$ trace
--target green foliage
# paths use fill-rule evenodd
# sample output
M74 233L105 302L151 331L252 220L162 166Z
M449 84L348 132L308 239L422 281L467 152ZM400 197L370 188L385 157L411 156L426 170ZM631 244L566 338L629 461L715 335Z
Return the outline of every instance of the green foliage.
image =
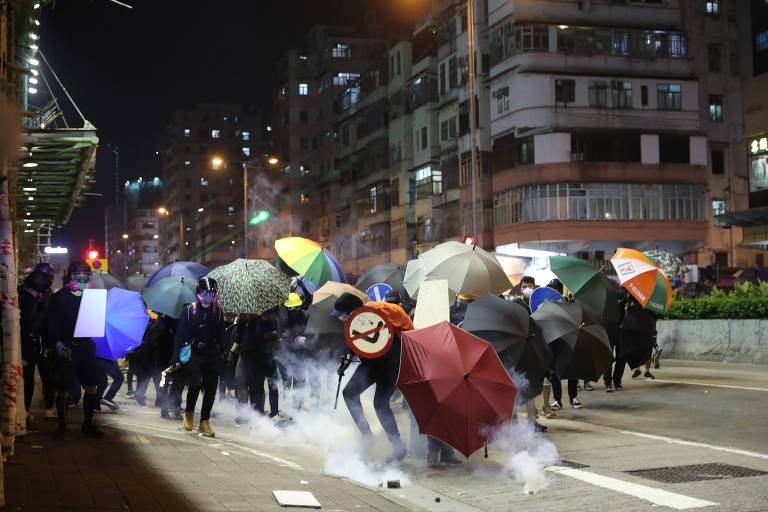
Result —
M666 316L671 319L747 319L768 318L768 283L761 282L757 285L747 282L737 284L732 292L727 293L714 287L711 296L674 300Z

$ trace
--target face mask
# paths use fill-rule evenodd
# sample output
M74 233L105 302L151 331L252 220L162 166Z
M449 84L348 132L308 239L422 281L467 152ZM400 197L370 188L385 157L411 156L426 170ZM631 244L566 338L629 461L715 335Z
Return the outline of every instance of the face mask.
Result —
M217 298L217 294L215 292L208 290L200 293L197 297L198 300L203 307L209 307L215 302Z
M90 275L83 273L79 273L73 275L69 285L70 289L77 291L83 291L88 288L90 281Z
M534 290L532 289L534 288L523 288L522 291L523 296L526 298L530 298Z

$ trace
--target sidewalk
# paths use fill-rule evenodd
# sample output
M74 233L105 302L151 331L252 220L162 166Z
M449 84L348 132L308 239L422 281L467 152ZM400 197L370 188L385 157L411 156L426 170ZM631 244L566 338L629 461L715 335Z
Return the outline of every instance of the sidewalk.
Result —
M55 441L51 436L56 420L37 419L36 424L42 431L17 441L16 455L6 464L7 510L40 511L158 511L175 512L198 511L279 511L292 510L278 507L271 494L275 489L311 491L323 506L323 510L399 512L414 509L399 506L375 491L346 481L309 472L289 461L250 454L244 449L194 435L160 433L162 429L152 430L153 419L133 430L121 427L106 414L97 417L106 434L103 440L89 440L80 434L81 409L73 409L67 442ZM177 423L165 422L167 427L177 427Z

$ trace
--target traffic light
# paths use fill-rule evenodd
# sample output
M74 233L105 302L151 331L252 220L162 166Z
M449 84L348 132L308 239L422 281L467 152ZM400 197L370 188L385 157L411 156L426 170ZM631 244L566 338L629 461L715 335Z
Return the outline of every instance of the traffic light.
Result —
M95 249L91 249L87 251L87 258L85 259L94 260L99 259L100 255L99 251Z
M468 246L474 246L476 242L475 241L474 237L470 235L467 235L464 240L464 244Z
M256 225L261 223L265 221L270 218L271 214L268 211L262 210L249 220L249 225Z

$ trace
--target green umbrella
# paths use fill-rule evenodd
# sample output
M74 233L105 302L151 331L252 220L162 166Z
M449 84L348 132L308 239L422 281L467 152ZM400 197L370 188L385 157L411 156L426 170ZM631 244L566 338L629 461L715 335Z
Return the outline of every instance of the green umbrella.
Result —
M194 302L196 298L196 281L180 277L167 277L160 280L150 288L144 290L141 295L147 307L155 312L164 314L175 319L180 318L183 306Z
M588 262L574 257L564 256L549 256L550 269L571 292L577 300L585 305L604 320L618 320L618 306L615 288L604 274Z
M291 284L289 278L269 263L263 260L238 259L234 262L219 267L210 272L208 276L218 281L220 300L219 304L225 312L236 314L242 313L259 314L283 303L287 300Z

